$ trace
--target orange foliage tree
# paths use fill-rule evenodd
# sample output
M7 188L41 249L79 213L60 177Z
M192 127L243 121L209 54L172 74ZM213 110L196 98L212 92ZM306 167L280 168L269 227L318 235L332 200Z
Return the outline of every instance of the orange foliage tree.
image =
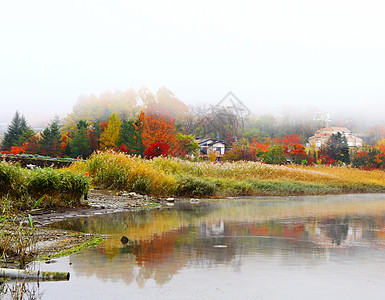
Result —
M253 138L252 141L252 143L250 143L250 147L256 151L258 150L261 151L265 152L268 151L269 146L269 142L265 143L266 144L258 143L256 140L256 138Z
M309 164L313 163L314 159L315 158L309 157L308 157L307 153L303 150L305 150L303 146L300 144L295 144L292 149L288 150L289 157L291 158L294 163L300 164L304 163L305 160L307 165L309 162Z
M150 115L145 115L144 118L143 123L142 142L144 147L147 148L152 144L158 142L165 142L171 147L175 146L177 142L177 137L175 127L174 120L159 114L152 114Z

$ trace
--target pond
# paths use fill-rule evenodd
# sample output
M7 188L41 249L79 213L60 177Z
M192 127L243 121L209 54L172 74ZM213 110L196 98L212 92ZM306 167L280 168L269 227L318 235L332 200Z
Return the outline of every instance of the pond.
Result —
M107 239L100 245L60 259L54 264L37 264L34 268L50 271L67 271L71 273L69 282L54 282L28 283L29 290L45 299L228 299L235 298L248 299L384 299L385 287L385 194L377 195L359 195L232 199L218 202L188 203L175 204L172 208L157 209L139 212L128 212L73 219L54 224L51 226L84 232L105 234Z

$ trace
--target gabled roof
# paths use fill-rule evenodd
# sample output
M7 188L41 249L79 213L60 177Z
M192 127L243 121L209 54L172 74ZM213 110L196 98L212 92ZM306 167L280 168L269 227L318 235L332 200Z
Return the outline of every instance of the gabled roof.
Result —
M211 146L215 144L216 143L221 143L226 146L226 143L222 142L224 141L217 140L210 138L201 140L198 142L199 146Z
M348 133L352 132L348 129L344 127L325 127L327 128L322 128L316 131L316 133L319 132L324 132L322 131L331 132L342 132L340 133L344 132Z
M358 137L352 135L350 130L344 127L325 127L327 128L322 128L316 131L316 132L313 136L309 137L309 141L314 140L324 140L328 139L333 133L341 132L339 133L345 133L345 136L349 142L354 142L358 143L358 142L362 143L362 139Z

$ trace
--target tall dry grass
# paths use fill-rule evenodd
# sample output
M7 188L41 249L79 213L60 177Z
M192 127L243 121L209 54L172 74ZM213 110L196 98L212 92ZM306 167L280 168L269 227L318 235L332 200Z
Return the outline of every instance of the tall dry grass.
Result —
M85 162L78 162L71 166L72 171L88 173L92 179L92 185L107 189L124 190L128 190L156 196L166 196L174 193L176 183L176 179L172 175L168 174L160 168L154 165L151 160L145 160L135 156L131 156L121 153L109 151L95 153Z
M172 195L193 197L216 196L265 195L306 195L352 193L365 192L385 192L385 174L380 171L365 171L343 167L337 167L317 166L313 167L299 166L284 166L263 164L258 162L227 162L223 163L201 162L195 162L174 158L168 158L158 157L151 160L147 160L137 157L111 151L94 153L85 163L79 162L73 165L72 169L82 172L89 172L94 185L102 188L130 190L156 196L168 196Z

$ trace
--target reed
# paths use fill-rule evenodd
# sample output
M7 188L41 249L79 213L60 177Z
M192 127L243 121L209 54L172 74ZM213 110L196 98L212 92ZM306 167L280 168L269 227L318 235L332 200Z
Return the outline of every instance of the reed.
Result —
M111 151L106 151L93 154L86 162L79 162L74 164L70 169L76 172L88 172L92 180L93 185L101 188L117 190L127 190L155 196L167 196L175 192L176 182L175 177L167 173L160 168L155 166L152 161L141 159L141 158Z
M278 195L313 195L328 194L385 192L385 173L381 171L365 171L344 167L315 166L311 167L286 165L286 166L264 164L257 162L247 162L243 161L219 163L207 162L195 162L174 158L157 157L150 160L111 151L94 153L86 162L78 162L71 167L74 172L89 172L93 185L103 188L133 191L155 196L172 196L198 197L213 196L218 197L227 196Z
M23 214L15 214L13 211L9 210L10 205L9 204L12 200L8 197L3 197L2 201L0 204L0 257L1 267L5 267L11 263L13 264L17 262L19 268L22 268L31 261L34 255L34 251L33 247L35 242L35 238L34 229L31 216ZM23 223L28 223L30 226L24 226Z

